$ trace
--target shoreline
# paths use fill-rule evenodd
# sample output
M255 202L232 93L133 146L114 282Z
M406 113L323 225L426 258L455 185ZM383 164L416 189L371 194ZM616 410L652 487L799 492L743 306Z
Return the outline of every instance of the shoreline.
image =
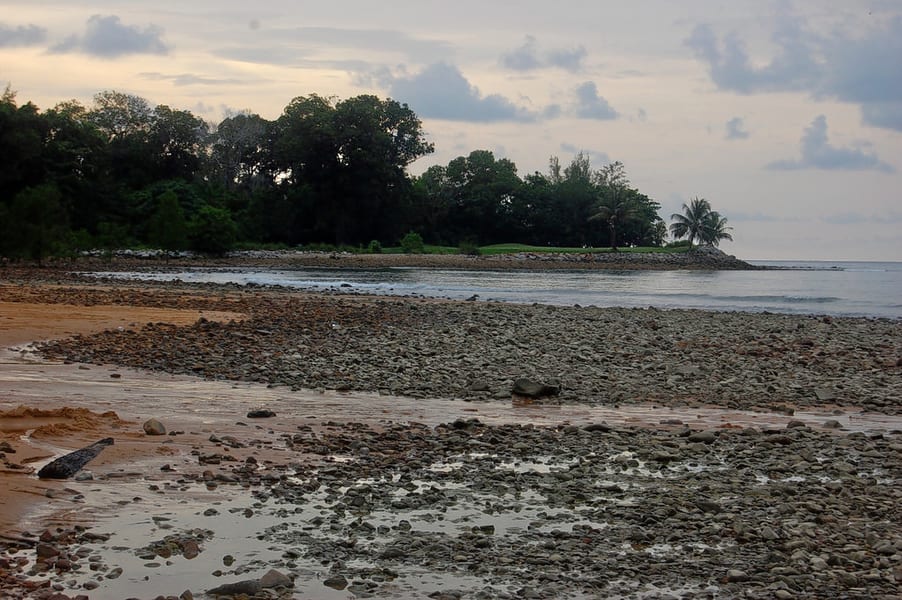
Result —
M255 287L91 281L51 269L7 273L0 291L0 343L21 345L2 382L5 402L35 410L87 409L92 427L57 412L36 441L69 450L109 435L117 441L88 466L91 481L39 482L20 472L0 475L40 506L33 518L54 528L46 545L82 570L60 570L60 558L36 560L33 550L0 551L0 583L11 598L36 597L23 581L52 581L73 597L157 597L255 577L277 568L304 597L416 597L459 590L457 597L562 597L684 593L773 597L775 590L828 597L853 594L865 584L873 593L889 594L902 580L902 526L895 517L902 495L902 372L899 322L855 318L509 305L409 298L349 296ZM510 395L514 378L560 379L559 395L526 401ZM44 347L56 360L29 360L28 340L77 334ZM147 436L140 425L148 417L165 422L167 436ZM5 460L24 457L21 423L4 440L20 449ZM257 422L246 417L250 408L273 408L278 417ZM88 570L77 549L99 557ZM237 545L229 540L245 528L249 537ZM803 524L817 521L817 541ZM185 550L196 546L201 556L187 560ZM143 575L155 583L129 584ZM42 575L23 576L43 564Z
M142 266L163 267L217 267L221 266L379 268L408 267L476 270L557 270L561 269L648 270L763 270L767 268L753 265L714 248L701 248L690 252L670 253L599 252L593 253L524 252L507 254L474 256L458 254L361 254L343 252L271 251L237 251L220 258L185 256L166 258L157 251L135 251L119 252L110 260L95 256L80 257L75 264L86 264L93 267L100 266L107 262L117 268L134 268Z

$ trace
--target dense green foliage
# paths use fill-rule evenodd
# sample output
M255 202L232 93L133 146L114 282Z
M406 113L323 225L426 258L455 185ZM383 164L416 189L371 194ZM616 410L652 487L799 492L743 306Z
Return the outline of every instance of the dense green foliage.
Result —
M38 260L90 248L153 247L172 252L189 249L216 254L238 247L370 248L373 252L400 246L407 252L429 251L432 244L476 254L480 246L509 242L545 247L663 246L666 231L657 203L630 186L621 162L593 169L586 154L578 154L566 168L553 156L547 174L536 172L521 178L514 163L480 149L412 177L406 171L412 162L432 152L417 115L405 105L366 94L341 101L314 95L297 97L272 121L250 113L232 114L216 125L165 105L153 106L142 98L113 91L98 92L90 108L70 100L42 112L30 102L20 106L8 87L0 104L0 256ZM720 231L718 239L729 239L725 222L709 221L706 231Z

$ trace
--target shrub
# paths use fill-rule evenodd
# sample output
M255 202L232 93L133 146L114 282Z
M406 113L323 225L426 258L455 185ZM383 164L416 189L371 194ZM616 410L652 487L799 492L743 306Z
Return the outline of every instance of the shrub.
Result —
M189 227L189 233L191 244L194 250L202 253L214 255L222 255L231 250L236 241L237 233L237 227L233 221L230 212L224 208L220 208L209 205L203 205L197 212Z
M459 245L459 253L465 255L473 256L477 256L481 255L481 251L479 247L475 242L471 241L462 241Z
M409 254L419 254L424 252L424 243L421 235L415 232L411 231L400 240L400 245L404 253Z
M367 252L371 254L378 254L382 253L382 247L381 243L377 240L372 240L369 244L367 248Z

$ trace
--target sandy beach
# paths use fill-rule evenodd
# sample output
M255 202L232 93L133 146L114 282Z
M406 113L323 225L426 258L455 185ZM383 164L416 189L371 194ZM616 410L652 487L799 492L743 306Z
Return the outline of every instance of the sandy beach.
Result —
M0 284L0 443L4 443L0 516L1 574L10 598L88 595L92 598L200 596L217 585L239 581L253 597L585 597L693 595L727 597L893 597L902 578L898 482L902 476L902 326L896 321L681 311L569 308L313 294L231 286L92 282L55 270L9 271ZM39 481L33 473L52 458L107 437L116 441L85 468L90 480ZM535 400L510 394L522 377L560 386L558 394ZM147 435L141 426L151 417L165 424L166 435ZM245 531L262 546L231 541L226 532ZM271 410L274 418L249 418L255 409ZM286 578L263 581L271 568Z

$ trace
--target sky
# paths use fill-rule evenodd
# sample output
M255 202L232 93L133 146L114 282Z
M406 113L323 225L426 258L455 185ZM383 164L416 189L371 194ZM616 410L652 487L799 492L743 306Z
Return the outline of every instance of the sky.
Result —
M551 155L566 165L578 151L587 153L596 169L614 160L624 163L631 185L661 204L665 222L693 197L702 197L730 221L734 242L722 242L722 249L743 259L902 261L902 1L804 0L770 2L754 0L633 0L629 2L505 0L302 1L172 0L90 1L0 0L0 85L8 83L21 103L31 101L44 110L71 98L90 106L95 93L114 89L191 112L213 123L244 109L274 120L294 97L314 94L341 99L369 93L408 104L418 115L435 152L410 166L413 174L481 148L514 162L520 175L547 171Z

